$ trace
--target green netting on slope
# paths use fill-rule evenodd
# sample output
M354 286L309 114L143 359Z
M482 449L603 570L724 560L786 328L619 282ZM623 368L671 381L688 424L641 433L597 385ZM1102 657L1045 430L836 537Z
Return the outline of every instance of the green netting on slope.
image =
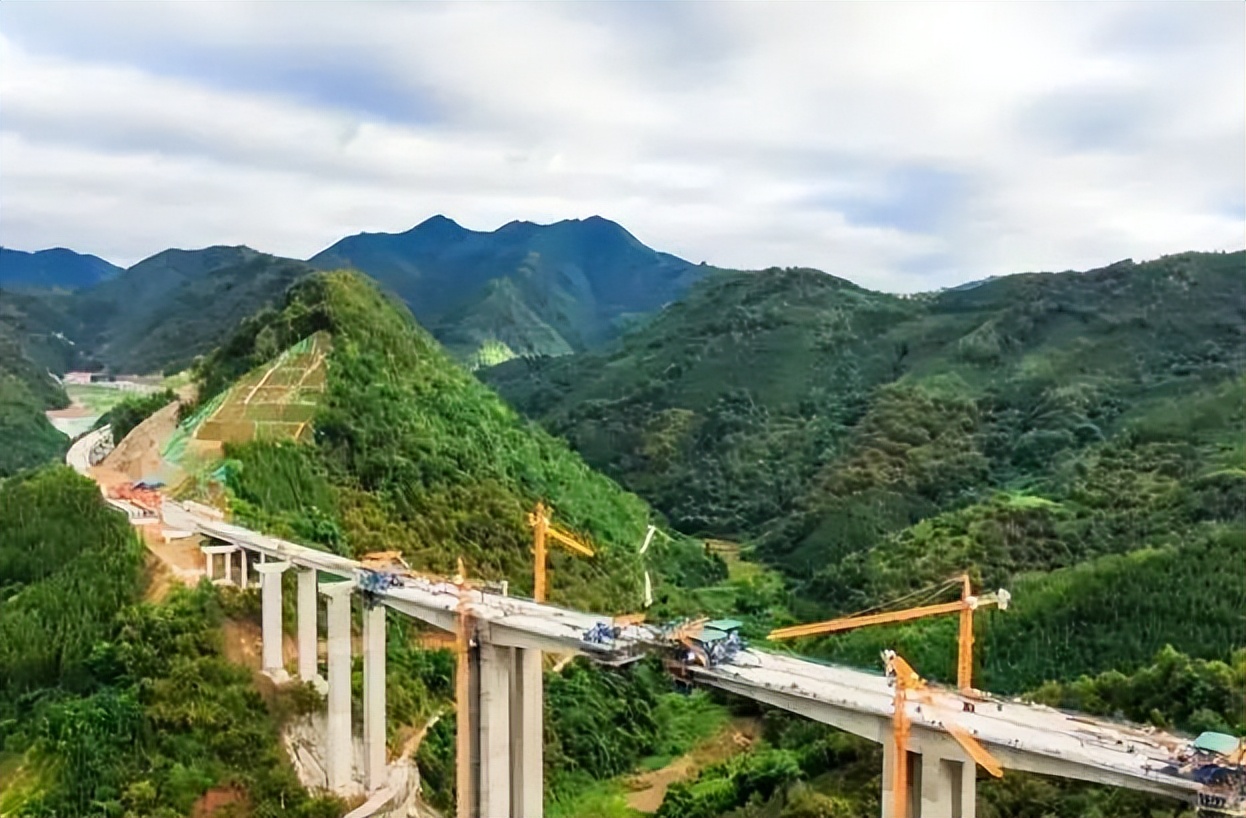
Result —
M161 451L161 456L165 461L180 466L188 443L193 437L195 432L204 421L213 414L226 399L229 392L222 392L203 405L190 417L181 422Z

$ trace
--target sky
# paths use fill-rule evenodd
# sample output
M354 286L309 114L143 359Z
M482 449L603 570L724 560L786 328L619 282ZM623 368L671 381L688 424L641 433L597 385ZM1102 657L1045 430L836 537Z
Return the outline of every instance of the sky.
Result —
M811 266L890 292L918 291L1011 272L1078 269L1190 250L1234 250L1246 245L1246 3L1043 3L522 3L64 3L0 2L0 245L27 250L64 246L126 266L165 248L240 244L301 259L354 232L401 232L439 212L472 229L491 230L515 219L544 222L598 215L615 220L651 247L724 267Z

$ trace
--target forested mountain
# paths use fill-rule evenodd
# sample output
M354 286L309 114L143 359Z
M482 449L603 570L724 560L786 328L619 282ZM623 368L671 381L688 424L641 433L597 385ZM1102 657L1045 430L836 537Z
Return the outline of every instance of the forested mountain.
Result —
M0 483L0 772L0 814L31 816L207 815L198 800L209 787L221 785L253 815L338 816L345 810L334 798L311 798L301 786L277 737L278 712L295 712L298 690L281 694L272 710L254 689L250 672L224 659L220 626L223 616L221 595L207 583L194 591L178 589L162 604L144 603L144 548L123 516L108 508L95 483L57 465Z
M593 347L616 335L630 315L650 313L683 294L707 269L645 246L618 224L599 217L540 225L516 220L492 232L466 230L445 216L436 216L401 234L361 234L343 239L309 260L322 269L350 267L368 274L404 299L418 320L460 358L472 358L483 346L495 348L495 354L554 355Z
M511 362L479 372L532 419L524 420L445 352L390 292L416 301L393 283L230 247L165 252L81 293L23 291L0 297L0 356L30 409L25 418L63 397L44 371L96 358L116 369L178 368L203 353L195 372L205 404L311 335L328 338L327 383L306 442L226 445L220 491L238 520L319 546L351 554L397 547L418 568L453 572L457 556L475 575L528 591L531 533L523 523L536 499L545 499L565 526L598 545L600 557L553 556L553 600L607 611L635 610L641 585L636 549L650 520L688 533L740 538L746 555L773 570L747 565L729 578L694 542L657 539L646 566L659 583L655 619L675 614L739 615L754 639L776 625L870 606L922 592L968 568L977 584L1015 594L1009 611L979 615L976 680L998 692L1184 729L1241 731L1246 722L1246 254L1187 254L1086 272L1004 276L952 290L902 298L865 289L811 269L733 272L701 268L677 274L702 278L681 298L617 339L570 335L532 295L618 234L602 219L578 224L563 239L512 241L561 262L507 272L497 234L553 236L518 222L494 233L470 233L445 219L382 240L376 252L397 282L432 279L438 333L464 360L544 349L558 355ZM139 606L125 547L108 540L117 593L80 630L73 654L47 658L20 636L0 653L0 771L13 753L66 753L25 812L184 814L214 782L239 780L255 807L327 815L335 806L300 795L276 753L274 711L263 706L244 675L220 658L221 592L176 595L170 606ZM574 799L647 757L678 754L727 718L704 698L671 694L657 667L618 674L574 667L547 678L550 814L585 814ZM866 815L877 808L877 749L803 720L766 713L763 740L751 751L674 785L658 815L712 817L747 807L785 815ZM1011 774L980 789L979 815L1135 818L1171 814L1171 804L1121 792ZM30 530L31 517L12 522L19 550L55 546L59 563L102 546L80 540L83 527L105 532L83 484L58 469L0 484L7 507L47 508L64 528L51 533ZM878 649L893 646L933 679L952 676L956 622L940 619L870 630L796 646L802 652L876 668ZM450 696L446 657L397 639L390 656L391 717L426 718ZM418 756L427 797L448 810L452 796L453 718L444 718L428 734ZM53 576L0 588L0 635L54 619L33 589ZM219 721L177 727L202 695L184 682L207 673L243 709L215 708ZM566 237L593 221L604 234L577 251ZM586 273L579 305L606 302ZM242 734L262 762L250 766L234 752Z
M598 217L542 225L515 221L493 232L470 231L439 215L402 234L362 234L342 239L305 263L261 253L246 247L211 247L198 250L165 250L121 272L115 268L94 276L39 273L68 251L53 250L32 254L3 250L11 275L0 276L0 286L13 277L57 319L49 325L76 343L72 365L142 373L180 369L227 337L240 319L274 302L291 283L315 269L357 268L379 281L384 288L399 295L421 321L460 361L492 363L518 355L560 355L595 346L614 336L633 318L649 314L681 295L709 269L645 247L620 225Z
M1246 253L1178 255L1140 264L1125 261L1092 272L1003 276L941 293L904 298L874 293L810 269L717 274L605 352L502 364L479 374L521 409L567 439L586 459L651 501L685 531L740 538L787 578L787 621L805 621L890 603L955 596L946 579L968 569L979 588L1010 587L1013 605L978 616L976 683L999 693L1027 693L1047 702L1189 730L1241 731L1246 724L1246 454ZM674 786L658 815L718 816L758 796L786 801L791 814L868 814L877 808L874 752L822 730L783 719L763 750ZM1164 802L1009 773L1001 783L981 786L979 815L1156 816L1172 813ZM857 631L793 646L802 652L871 668L882 648L895 648L933 679L955 678L955 618ZM787 781L816 780L816 786L778 791L752 788L761 768Z
M855 610L937 581L968 565L982 581L995 586L1028 571L1049 571L1148 546L1176 546L1197 540L1198 526L1242 526L1246 478L1242 446L1246 322L1246 254L1184 254L1142 264L1125 262L1089 272L1000 277L975 287L907 299L874 293L811 270L720 274L707 280L607 353L507 363L482 374L517 406L567 438L588 459L655 504L685 531L753 539L757 556L789 574L806 613Z
M44 410L65 407L69 398L48 371L64 360L69 346L48 329L39 299L30 298L20 293L0 289L0 479L19 470L59 459L66 449L67 440L46 418Z
M89 287L113 277L121 272L120 268L94 255L82 254L63 248L58 248L29 252L0 247L0 287L12 289L26 287L66 289L70 290Z
M651 517L644 502L589 468L561 442L524 420L447 356L404 307L357 273L336 272L304 278L288 291L283 306L254 316L198 369L202 399L208 400L235 378L268 361L276 352L318 332L328 332L332 349L327 362L328 388L314 418L315 446L307 447L259 441L228 449L236 513L340 551L356 553L397 548L419 567L449 575L462 555L475 576L508 580L522 590L532 575L527 513L539 499L552 505L562 524L579 531L599 546L600 557L590 561L554 557L559 577L553 597L606 610L637 605L641 588L637 551ZM656 559L667 559L668 581L718 571L692 542L662 545Z
M304 263L257 252L246 247L212 247L194 251L166 250L132 266L114 278L75 297L68 310L71 323L67 331L87 355L117 372L177 371L189 365L195 356L209 352L230 334L242 318L278 300L291 283L313 271Z

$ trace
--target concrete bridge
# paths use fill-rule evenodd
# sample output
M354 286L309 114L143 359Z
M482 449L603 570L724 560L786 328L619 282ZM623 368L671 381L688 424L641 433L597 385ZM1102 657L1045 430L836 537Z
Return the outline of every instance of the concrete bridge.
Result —
M453 632L461 614L471 622L468 702L458 704L467 717L471 780L458 788L458 814L464 818L541 818L543 799L543 731L542 652L576 652L609 662L641 650L661 650L668 647L654 627L631 626L610 646L584 642L585 631L611 618L474 589L462 609L458 587L444 580L409 579L405 585L367 595L362 624L364 764L361 777L353 774L351 706L352 596L361 592L354 582L363 566L356 561L231 525L209 508L165 501L162 517L168 526L202 534L216 543L203 546L210 578L246 585L258 576L262 605L262 662L264 671L280 682L289 678L283 662L282 574L297 573L297 677L318 686L327 697L327 773L329 788L343 794L373 793L384 785L386 774L385 713L385 621L389 611ZM976 737L1007 768L1048 774L1193 800L1199 785L1163 771L1180 739L1035 706L995 700L974 701L974 712L967 712L958 693L940 690L941 709L910 700L909 814L914 818L974 818L976 773L972 762L942 726L949 717ZM889 747L894 693L883 675L759 650L745 650L732 662L711 668L690 667L692 681L803 715ZM327 679L318 674L318 610L323 601L327 616ZM888 756L883 781L883 816L889 816L892 803ZM70 450L69 462L85 472L86 459Z

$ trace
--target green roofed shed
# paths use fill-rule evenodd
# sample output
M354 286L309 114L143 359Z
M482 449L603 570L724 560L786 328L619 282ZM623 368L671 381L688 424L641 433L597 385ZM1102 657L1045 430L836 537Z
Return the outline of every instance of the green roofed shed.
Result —
M741 621L732 619L721 619L706 622L704 627L708 629L712 629L728 633L739 630L743 624Z
M1239 739L1233 736L1221 733L1208 731L1200 734L1193 743L1194 749L1228 756L1238 748Z

